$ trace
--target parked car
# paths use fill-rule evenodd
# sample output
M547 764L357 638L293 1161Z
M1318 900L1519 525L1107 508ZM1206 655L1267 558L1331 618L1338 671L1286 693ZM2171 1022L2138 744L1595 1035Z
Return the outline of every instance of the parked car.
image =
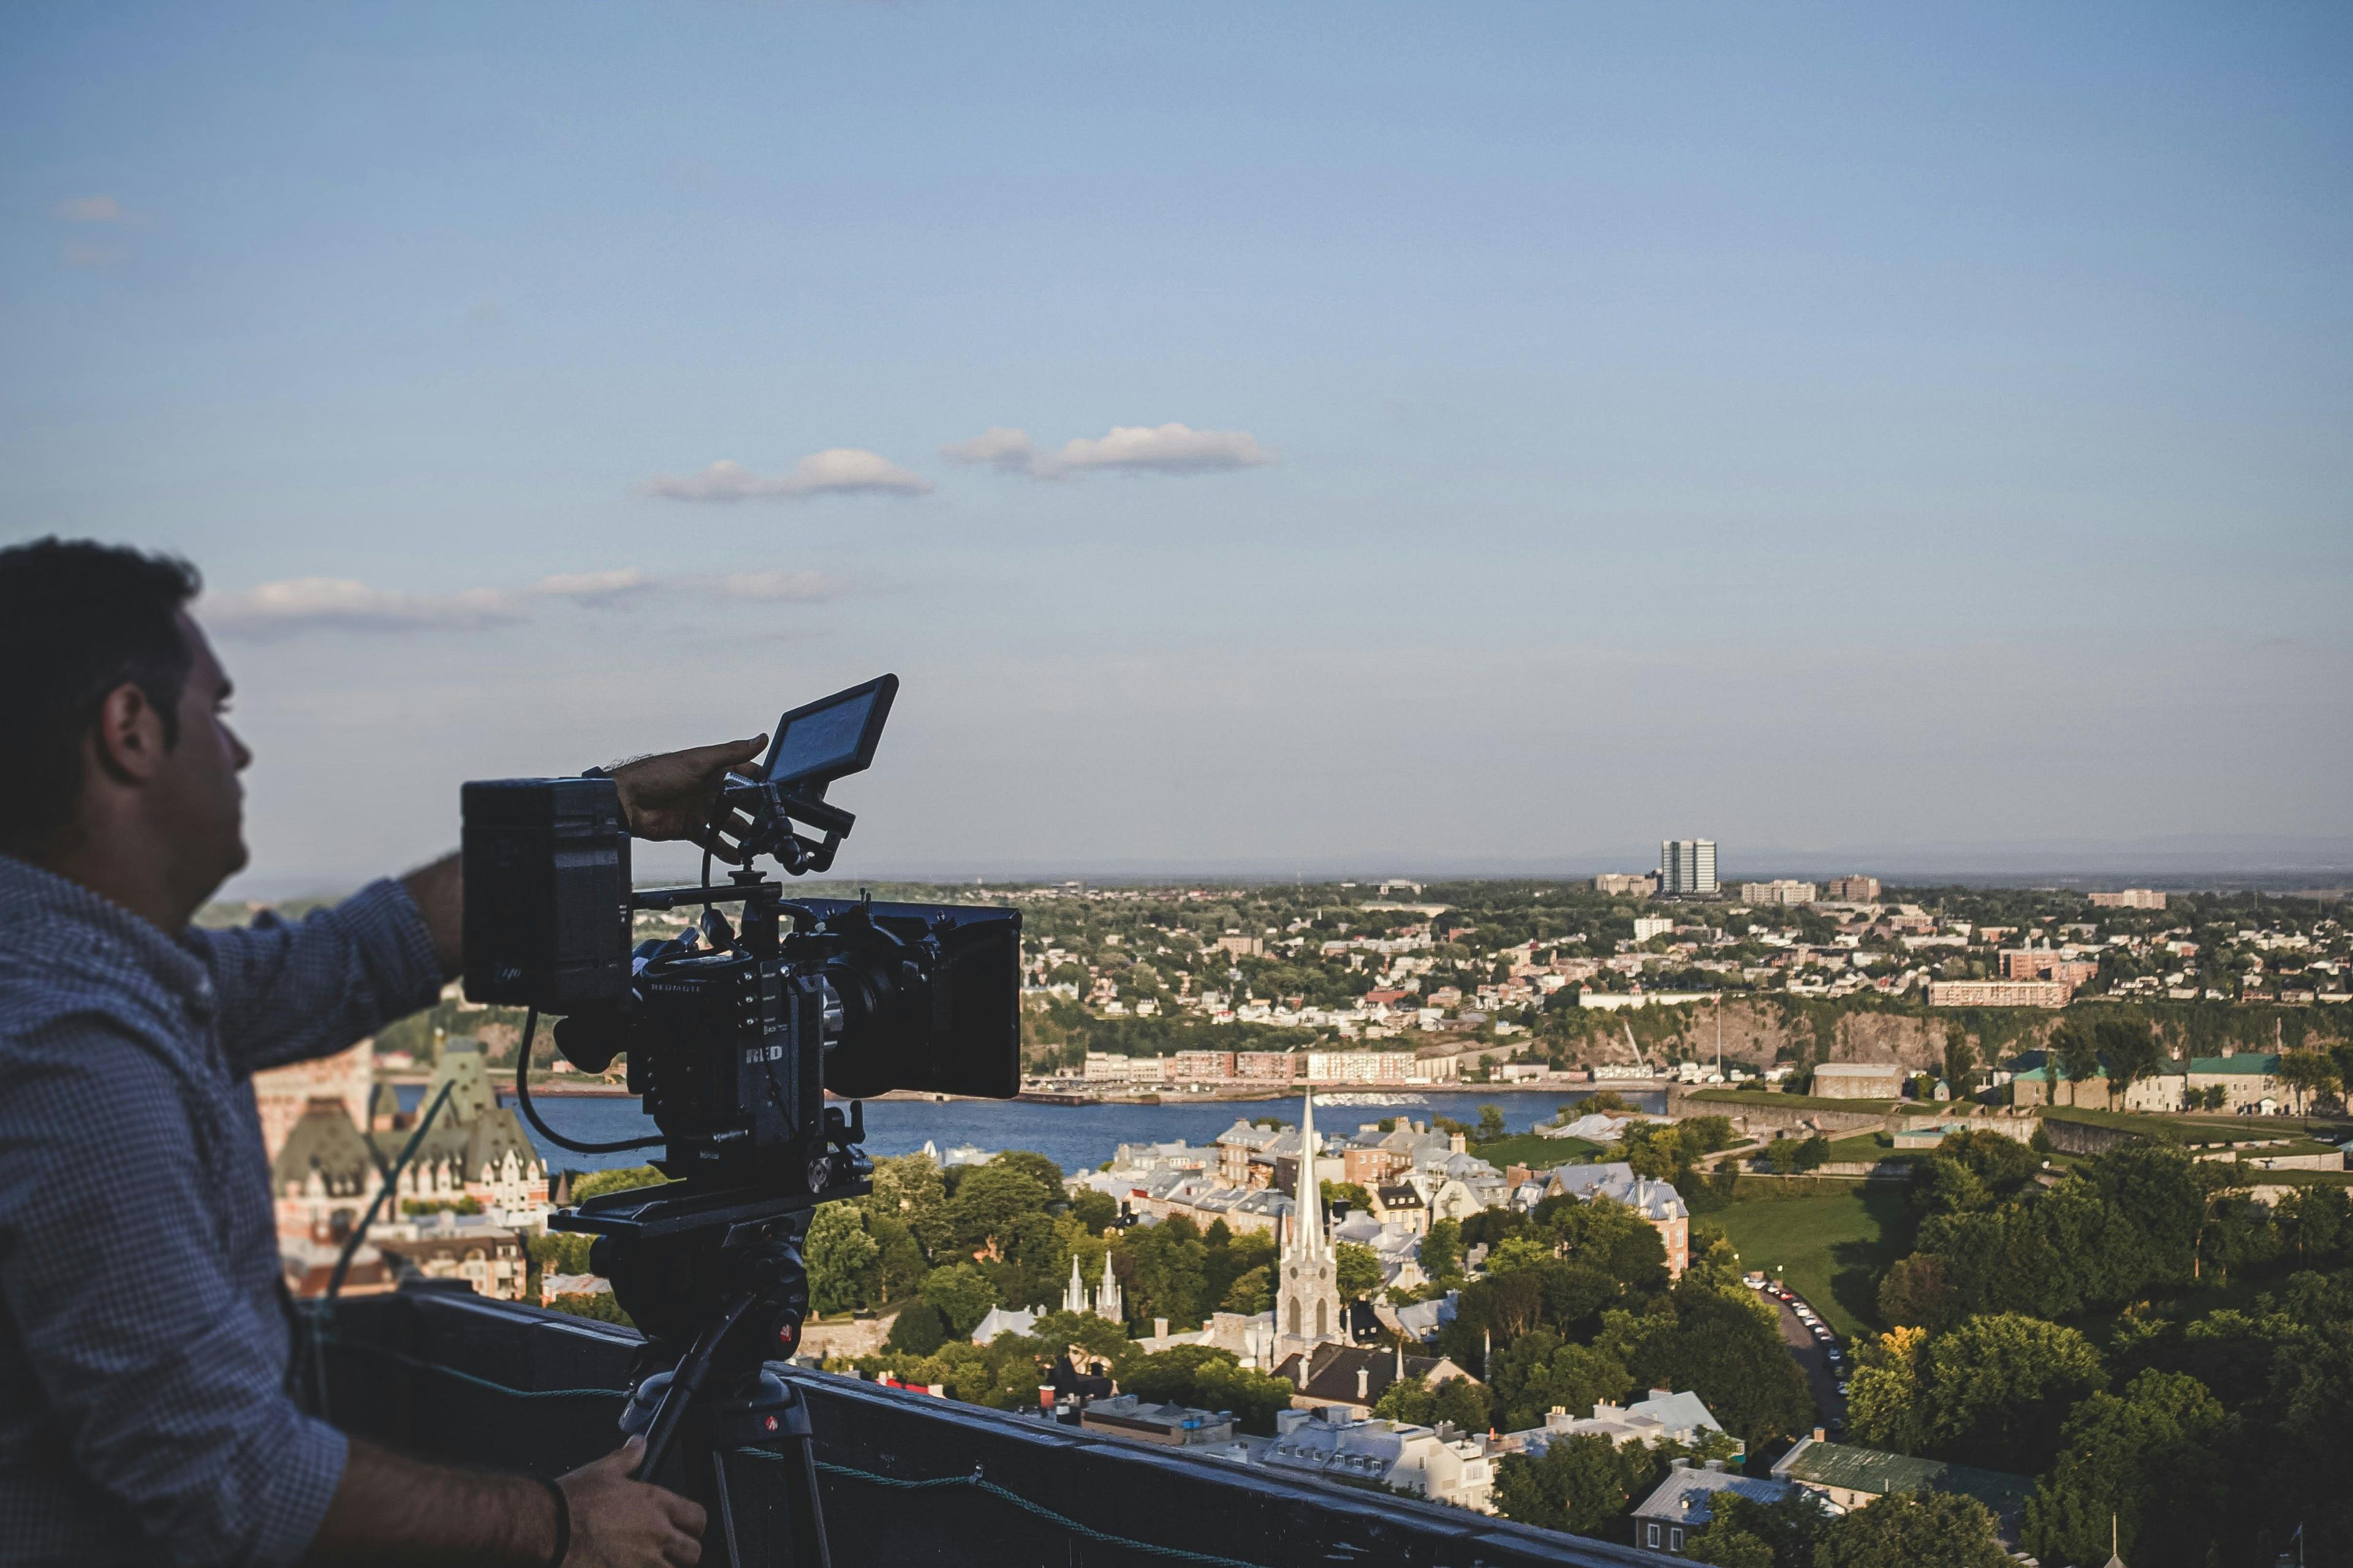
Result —
M1841 1379L1836 1385L1836 1392L1842 1398L1848 1395L1850 1389L1850 1383L1846 1380Z

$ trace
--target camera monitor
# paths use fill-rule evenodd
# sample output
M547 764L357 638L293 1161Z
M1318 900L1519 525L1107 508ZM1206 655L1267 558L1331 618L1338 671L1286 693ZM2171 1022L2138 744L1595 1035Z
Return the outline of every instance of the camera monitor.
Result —
M895 676L888 674L783 714L763 771L767 782L792 789L823 785L870 766L899 683Z

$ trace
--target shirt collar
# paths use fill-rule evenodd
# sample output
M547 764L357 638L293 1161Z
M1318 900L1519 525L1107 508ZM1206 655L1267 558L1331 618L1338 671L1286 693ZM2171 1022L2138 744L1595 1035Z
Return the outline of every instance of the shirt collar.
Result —
M82 885L7 855L0 855L0 929L9 931L10 945L22 952L72 952L110 955L114 967L127 962L177 998L208 1013L215 999L206 944L190 929L174 935Z

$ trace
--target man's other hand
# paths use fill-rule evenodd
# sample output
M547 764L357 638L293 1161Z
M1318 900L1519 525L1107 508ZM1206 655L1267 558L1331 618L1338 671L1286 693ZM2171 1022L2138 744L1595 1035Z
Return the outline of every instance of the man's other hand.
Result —
M571 1510L572 1536L565 1568L692 1568L701 1556L700 1539L706 1525L706 1511L693 1501L657 1486L631 1479L643 1458L643 1438L632 1437L617 1451L559 1479ZM707 748L713 752L733 748Z
M763 737L649 756L611 770L631 834L649 840L689 839L710 847L716 858L740 864L739 837L751 825L739 812L729 811L712 835L713 810L728 771L759 756L767 742Z

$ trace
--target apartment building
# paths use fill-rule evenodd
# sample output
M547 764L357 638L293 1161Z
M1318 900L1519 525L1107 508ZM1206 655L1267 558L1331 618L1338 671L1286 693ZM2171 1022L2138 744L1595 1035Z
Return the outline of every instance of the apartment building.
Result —
M1862 903L1878 901L1881 895L1881 884L1879 879L1857 874L1833 879L1827 885L1824 896L1829 901Z
M1714 896L1719 891L1716 842L1711 839L1662 840L1661 848L1660 891L1670 896Z
M1740 901L1753 907L1787 907L1810 905L1817 901L1817 888L1813 883L1784 879L1769 881L1740 883Z

